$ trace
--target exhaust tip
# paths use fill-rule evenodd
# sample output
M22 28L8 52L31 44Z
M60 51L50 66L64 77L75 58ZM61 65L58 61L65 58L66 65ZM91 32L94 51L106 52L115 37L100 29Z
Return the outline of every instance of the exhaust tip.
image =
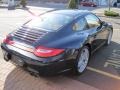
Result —
M8 53L7 52L4 56L5 61L9 61L11 58L11 54Z

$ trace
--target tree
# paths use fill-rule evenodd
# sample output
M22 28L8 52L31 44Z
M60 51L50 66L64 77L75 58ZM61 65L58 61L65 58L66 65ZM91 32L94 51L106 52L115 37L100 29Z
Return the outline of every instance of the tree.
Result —
M68 8L73 9L77 9L78 8L77 5L77 0L69 0L68 7Z
M20 3L22 6L23 7L25 8L27 3L26 4L26 0L21 0Z

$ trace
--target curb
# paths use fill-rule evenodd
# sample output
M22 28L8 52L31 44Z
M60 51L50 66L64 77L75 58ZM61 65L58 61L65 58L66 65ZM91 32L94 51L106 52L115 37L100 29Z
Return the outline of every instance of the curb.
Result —
M116 19L120 19L120 16L114 17L110 16L106 16L102 13L93 13L100 17L112 18Z
M0 6L0 8L8 8L8 6Z

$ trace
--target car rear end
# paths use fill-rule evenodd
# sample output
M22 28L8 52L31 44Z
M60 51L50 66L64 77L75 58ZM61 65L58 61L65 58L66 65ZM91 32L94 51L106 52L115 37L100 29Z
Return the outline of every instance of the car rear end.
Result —
M71 54L73 53L71 49L74 49L74 47L70 48L68 48L72 45L67 41L71 42L71 40L67 37L73 36L73 33L70 33L70 31L63 27L69 27L68 25L72 22L74 18L73 17L68 15L68 14L62 14L65 13L65 11L64 10L58 11L60 10L52 12L51 12L41 15L26 23L20 28L7 36L3 41L3 42L1 45L4 55L4 59L7 61L11 61L16 64L20 66L24 67L32 71L44 73L46 73L61 72L65 70L70 69L73 65L73 59L71 59L69 58L73 56ZM68 13L68 11L67 10L66 13Z
M11 61L13 63L23 67L29 70L30 71L35 72L39 72L43 74L44 73L49 73L49 74L54 72L58 72L64 70L68 67L67 61L65 60L66 54L64 49L58 49L50 48L42 46L35 46L34 44L41 38L45 36L45 35L49 33L47 31L30 29L28 28L23 27L13 33L8 35L3 41L3 43L1 45L2 51L3 49L4 59L7 61Z

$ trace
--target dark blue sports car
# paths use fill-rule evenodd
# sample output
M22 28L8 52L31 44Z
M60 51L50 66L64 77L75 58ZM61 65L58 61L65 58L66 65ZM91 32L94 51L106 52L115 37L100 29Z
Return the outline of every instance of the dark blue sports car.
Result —
M11 33L4 39L2 44L1 45L2 51L3 49L4 59L7 61L11 61L15 64L16 64L25 68L31 72L38 73L45 73L43 74L56 72L58 73L66 71L72 69L78 74L81 74L86 68L91 55L95 51L100 47L104 45L109 45L112 37L113 32L113 28L112 25L100 20L97 16L92 13L87 11L77 10L56 10L49 12L45 13L34 19L29 21L15 31Z

